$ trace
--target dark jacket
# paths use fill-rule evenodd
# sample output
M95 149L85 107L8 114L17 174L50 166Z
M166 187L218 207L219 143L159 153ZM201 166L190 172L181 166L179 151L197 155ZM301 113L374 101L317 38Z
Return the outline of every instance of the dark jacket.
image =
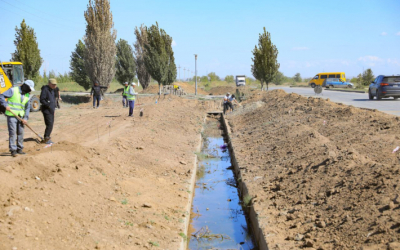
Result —
M56 105L55 99L54 90L52 89L47 85L46 85L41 88L40 100L42 113L43 112L47 111L48 112L54 113Z
M99 86L93 86L91 90L91 95L97 96L101 96L103 93L102 94L102 89L107 89L107 87Z

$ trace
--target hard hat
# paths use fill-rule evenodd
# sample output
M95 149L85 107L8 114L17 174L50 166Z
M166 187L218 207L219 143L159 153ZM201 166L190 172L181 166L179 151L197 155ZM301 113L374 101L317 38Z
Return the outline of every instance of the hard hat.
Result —
M131 84L132 86L136 86L136 83L132 82Z
M27 80L23 83L30 87L31 91L35 91L34 86L34 82L31 80Z
M128 82L125 82L124 85L128 85Z

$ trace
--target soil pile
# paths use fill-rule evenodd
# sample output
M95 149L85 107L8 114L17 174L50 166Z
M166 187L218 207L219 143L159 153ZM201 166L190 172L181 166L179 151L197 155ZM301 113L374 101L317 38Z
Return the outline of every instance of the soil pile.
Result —
M237 87L231 86L217 86L219 87L214 87L209 90L210 94L215 95L225 95L229 92L231 94L235 94Z
M177 82L173 84L175 84L182 88L187 94L194 94L195 92L195 85L189 84L185 82ZM159 90L159 86L157 85L151 85L145 90L143 90L139 93L154 94L158 94ZM209 93L198 87L198 94L206 95L210 94Z
M206 109L202 102L173 97L160 100L156 105L154 99L141 97L134 110L134 118L128 117L128 109L122 108L120 97L113 101L107 98L98 109L92 109L91 103L84 104L56 111L55 126L52 138L57 143L50 147L35 142L33 133L26 129L25 156L9 157L8 146L4 117L0 117L2 129L0 149L2 153L0 165L0 249L104 249L147 249L158 246L162 249L178 249L183 240L179 233L186 233L184 221L189 219L189 214L185 211L190 199L189 184L192 176L196 150L200 141L200 132ZM44 131L44 126L42 113L31 113L30 125L40 132ZM138 112L143 108L144 117L139 117Z
M243 104L242 108L227 116L231 126L234 149L243 175L243 180L247 185L262 228L270 249L296 249L304 247L319 249L368 249L400 249L400 196L400 152L392 153L393 149L400 145L400 119L377 111L356 108L338 104L319 98L307 98L294 94L288 94L281 90L275 90L264 93L257 92Z

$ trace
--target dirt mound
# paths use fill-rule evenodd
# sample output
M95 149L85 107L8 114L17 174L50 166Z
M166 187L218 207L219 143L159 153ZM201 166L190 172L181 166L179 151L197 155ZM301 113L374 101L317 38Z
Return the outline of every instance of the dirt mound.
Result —
M154 97L140 97L141 106L135 107L134 117L127 117L128 109L122 108L119 95L114 102L111 97L101 102L100 109L93 109L90 102L68 108L57 109L52 139L56 143L51 147L36 143L32 132L25 130L26 140L24 144L27 155L14 158L9 156L5 122L4 118L0 117L1 124L0 149L2 153L0 165L0 249L148 249L158 246L163 249L179 249L184 240L178 233L186 232L184 223L190 216L185 210L191 196L189 184L192 176L196 150L200 142L199 135L205 112L205 108L202 102L190 101L174 96L154 102ZM42 113L31 113L29 122L34 129L40 132L45 131ZM139 108L143 108L144 116L138 117Z
M271 249L287 249L307 247L318 249L358 249L362 247L371 247L371 249L386 249L389 245L394 249L398 249L400 238L399 229L400 216L398 212L400 208L399 188L400 176L400 153L391 153L395 147L400 145L400 119L383 113L334 103L320 98L308 98L293 94L287 94L281 90L254 93L243 105L242 111L227 116L233 132L233 146L245 181L253 198L253 204Z
M158 94L159 90L159 86L157 85L150 85L144 90L140 91L140 93L149 94Z

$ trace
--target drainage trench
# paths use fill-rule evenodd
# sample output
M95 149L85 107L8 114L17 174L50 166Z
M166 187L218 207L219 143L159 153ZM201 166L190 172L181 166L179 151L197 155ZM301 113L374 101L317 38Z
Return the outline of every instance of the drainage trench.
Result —
M221 115L214 115L210 114L207 119L202 136L202 148L198 155L198 164L195 188L192 206L191 219L188 234L188 249L242 249L244 250L256 248L248 226L245 213L242 206L246 206L239 198L238 184L232 169L230 154L228 148L228 143L224 138L224 126L220 123Z

